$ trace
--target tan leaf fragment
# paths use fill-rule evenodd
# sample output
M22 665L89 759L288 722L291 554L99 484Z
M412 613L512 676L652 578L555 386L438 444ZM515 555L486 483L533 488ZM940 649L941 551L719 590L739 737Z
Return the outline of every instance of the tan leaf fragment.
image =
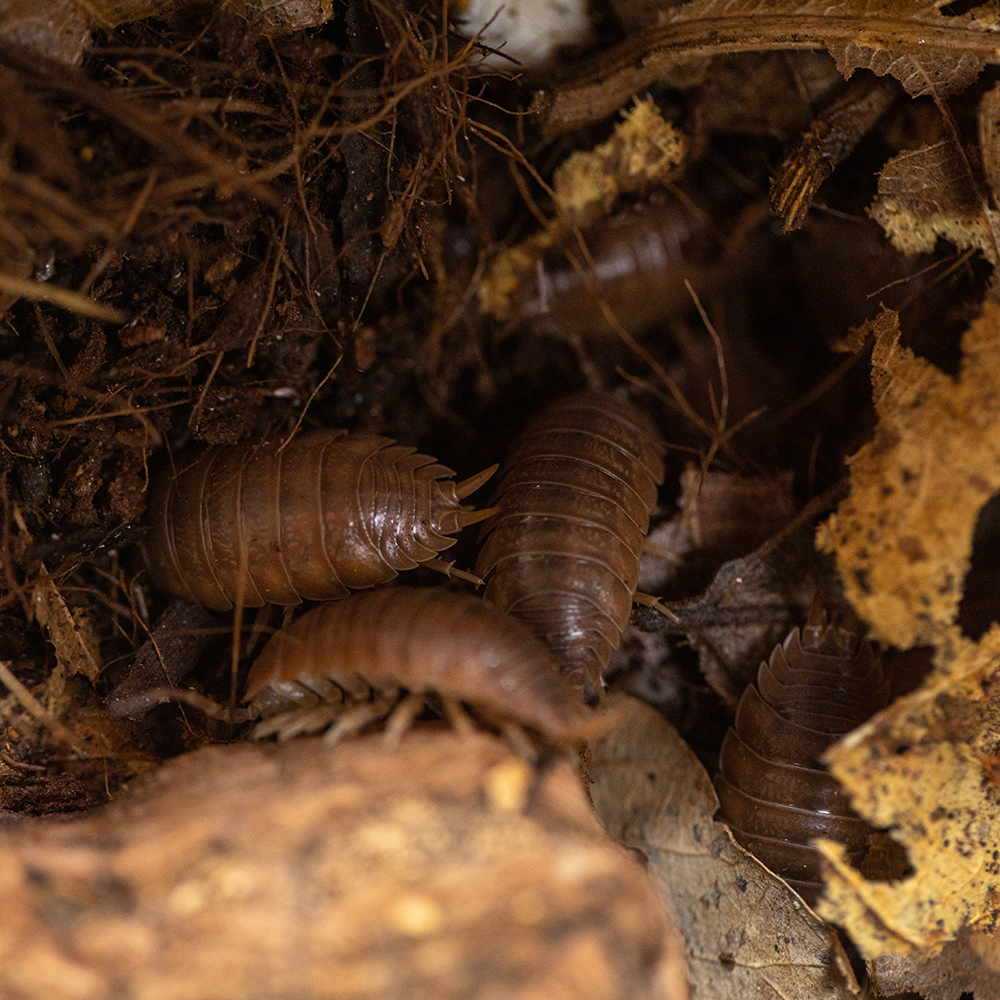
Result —
M962 994L973 994L977 1000L1000 1000L1000 967L991 964L979 954L988 944L995 948L998 934L980 934L964 928L955 941L947 943L939 954L930 958L922 954L917 958L888 955L878 956L868 968L877 996L888 996L899 993L916 992L925 1000L960 1000Z
M817 548L834 553L849 601L872 627L873 637L900 648L940 642L955 622L971 551L972 535L980 509L1000 487L1000 305L985 302L982 315L971 324L962 339L963 358L959 376L951 377L899 345L898 320L888 310L871 325L876 338L872 358L873 397L879 420L873 439L849 459L851 493L817 532Z
M60 665L67 676L76 673L84 675L92 682L96 681L103 668L99 650L99 642L91 627L89 620L80 612L71 612L53 580L44 571L32 594L35 617L39 624L47 627Z
M880 173L877 197L868 212L883 228L896 248L905 253L931 253L939 237L943 237L962 249L974 248L982 250L987 259L997 263L997 246L990 220L984 210L984 200L973 179L968 158L954 140L946 140L936 144L901 153L889 161Z
M868 959L886 953L926 959L936 954L966 926L974 926L977 934L993 934L1000 925L1000 791L984 774L984 760L997 755L1000 744L1000 681L995 670L1000 657L1000 626L995 625L977 644L963 637L956 626L943 638L938 655L938 670L947 666L948 674L933 674L924 688L902 698L837 744L827 755L831 771L849 791L856 811L878 826L890 827L891 836L907 849L913 875L893 883L865 881L844 859L841 846L820 840L820 849L833 866L826 893L818 908L821 915L846 927L856 945Z
M808 998L812 1000L848 1000L858 988L835 931L817 918L794 892L734 842L726 827L712 820L719 804L709 776L674 728L652 709L636 700L623 700L623 716L615 732L591 744L594 806L608 830L625 844L646 854L653 880L674 913L688 950L690 973L696 996L724 1000Z

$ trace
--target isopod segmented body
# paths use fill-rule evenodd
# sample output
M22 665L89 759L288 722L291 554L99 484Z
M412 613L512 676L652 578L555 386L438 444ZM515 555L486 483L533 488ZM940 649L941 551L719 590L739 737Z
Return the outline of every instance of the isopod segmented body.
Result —
M817 600L803 630L796 627L759 668L757 685L747 688L737 708L735 726L726 733L720 756L720 772L715 779L723 818L738 841L812 903L821 889L819 852L809 841L824 837L843 843L855 861L865 854L873 828L851 809L847 793L822 764L822 755L831 745L889 703L889 683L883 673L880 657L849 623L828 624Z
M330 429L297 436L291 442L209 448L183 464L172 475L165 469L152 482L146 555L152 581L176 595L215 610L229 610L233 605L296 604L302 599L330 600L392 580L399 572L433 560L456 541L450 536L485 516L459 503L489 477L491 469L458 485L449 478L455 474L434 459L384 437Z
M485 526L476 572L487 580L486 599L525 624L554 650L571 682L591 700L599 693L602 674L628 620L637 583L643 541L664 475L663 442L649 419L634 407L607 393L583 392L556 403L530 423L514 449L500 481L494 501L498 509Z
M535 267L526 272L511 295L511 314L523 319L548 316L562 328L584 336L613 333L600 307L599 295L628 330L637 333L693 307L688 282L702 297L733 281L738 269L710 234L710 226L676 197L664 203L647 207L643 213L626 212L583 230L590 258L573 266L572 259L581 257L574 237L539 253ZM581 272L593 282L592 288L585 285Z
M336 737L389 714L399 705L402 690L416 696L431 690L452 701L466 703L489 722L522 724L559 743L581 738L593 717L564 681L552 653L524 627L476 597L439 588L384 587L311 609L288 628L273 635L250 671L245 699L251 716L264 718L254 734L289 736L335 724L330 733ZM421 698L412 703L419 710Z

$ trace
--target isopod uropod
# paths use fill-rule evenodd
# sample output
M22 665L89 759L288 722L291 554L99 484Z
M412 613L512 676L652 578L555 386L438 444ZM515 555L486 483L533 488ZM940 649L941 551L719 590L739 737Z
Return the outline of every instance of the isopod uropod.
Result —
M476 572L487 581L486 600L523 622L557 654L570 681L592 701L600 691L602 673L627 624L637 584L643 541L664 475L663 441L646 415L608 393L582 392L554 404L531 422L517 443L500 480L494 501L498 511L486 522Z
M180 465L175 474L163 469L152 481L146 556L152 581L174 594L216 610L229 610L235 603L255 607L265 603L296 604L303 599L330 600L392 580L399 571L435 563L437 555L455 542L451 535L489 514L462 506L460 502L490 477L492 469L457 484L450 479L455 473L428 456L381 436L325 430L300 435L287 444L212 447Z
M728 730L720 753L720 772L715 779L723 818L738 841L812 903L821 889L819 852L809 841L823 837L843 843L854 861L863 856L874 829L851 809L847 793L822 764L822 755L831 745L889 703L889 684L872 644L858 635L856 620L829 624L817 599L802 630L796 627L759 668L757 685L748 687L738 706L734 728Z
M250 716L263 718L253 734L260 737L276 733L283 738L333 725L327 738L335 738L394 712L389 729L402 730L423 705L422 693L434 691L444 699L446 712L462 701L488 722L521 724L558 743L582 738L595 718L565 683L553 655L528 630L474 596L436 588L383 587L312 609L271 638L250 671L245 698Z

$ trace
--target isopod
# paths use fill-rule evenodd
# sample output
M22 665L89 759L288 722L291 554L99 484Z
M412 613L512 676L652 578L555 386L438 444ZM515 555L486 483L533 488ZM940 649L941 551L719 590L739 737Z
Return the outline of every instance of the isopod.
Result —
M727 249L706 216L698 214L687 202L675 197L645 206L643 211L626 211L587 227L581 233L556 231L554 244L547 246L535 236L499 258L479 293L483 309L502 321L533 319L582 336L606 336L614 332L601 307L603 302L625 328L636 335L692 308L693 300L687 283L703 298L736 281L751 262L738 239ZM587 249L584 255L578 242L581 235Z
M848 795L822 763L822 755L835 742L889 703L889 682L870 642L859 637L856 619L829 624L817 598L801 633L797 626L759 667L757 685L750 685L740 700L734 726L727 731L720 754L720 773L714 778L721 805L721 817L730 827L736 840L768 867L781 876L809 902L815 901L821 889L819 851L809 841L823 837L843 843L855 862L865 855L873 828L850 808Z
M228 610L236 603L255 608L267 602L290 605L305 599L332 600L391 580L401 571L425 564L441 567L438 554L456 542L451 535L486 516L459 503L492 475L492 468L457 484L449 478L455 474L431 457L380 436L327 429L295 437L289 444L211 447L180 466L174 474L163 468L152 481L146 556L151 577L162 589L215 610Z
M392 713L388 731L401 732L423 705L423 693L433 691L442 697L447 711L464 702L489 723L523 725L558 743L582 738L596 718L566 684L550 651L530 631L476 597L439 588L384 587L314 608L269 640L250 671L245 698L250 717L264 719L253 732L258 738L276 733L283 738L332 726L326 738L333 739Z
M554 650L572 684L591 701L599 694L604 670L630 616L644 538L664 475L662 455L666 447L650 420L638 410L608 393L583 392L556 403L532 420L515 446L493 499L498 511L486 522L476 572L487 581L486 600L526 624Z

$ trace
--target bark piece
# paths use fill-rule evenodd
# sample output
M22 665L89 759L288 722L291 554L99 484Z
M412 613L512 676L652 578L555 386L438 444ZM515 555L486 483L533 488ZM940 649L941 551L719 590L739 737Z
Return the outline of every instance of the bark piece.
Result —
M332 747L308 738L281 745L243 744L207 747L174 760L131 787L107 808L76 820L0 825L0 888L5 902L0 922L0 994L6 997L87 1000L101 998L320 998L630 997L685 998L682 957L669 951L664 912L639 865L607 840L591 813L573 766L562 760L540 775L492 737L415 730L390 754L377 737Z

